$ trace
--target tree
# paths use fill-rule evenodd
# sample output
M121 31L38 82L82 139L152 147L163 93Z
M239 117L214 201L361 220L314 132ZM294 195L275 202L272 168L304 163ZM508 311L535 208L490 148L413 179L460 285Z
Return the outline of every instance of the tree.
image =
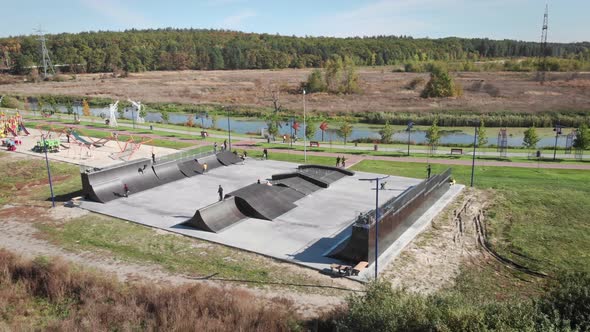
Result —
M169 119L169 115L168 111L161 111L161 116L163 124L164 123L168 123Z
M392 126L389 123L389 121L386 121L385 125L379 132L379 133L381 137L381 143L387 144L392 142L391 141L392 135L394 134L394 130Z
M82 102L83 106L83 115L88 117L89 115L90 117L90 108L88 103L85 98Z
M71 101L72 100L68 100L68 102L66 104L66 111L68 115L73 115L74 113L73 105Z
M337 55L333 55L326 63L326 67L325 71L326 71L325 77L327 90L330 92L339 92L342 79L342 72L344 64L341 57Z
M347 142L347 138L352 134L352 125L347 121L345 121L340 127L338 130L338 135L344 138L344 144L348 143Z
M581 152L590 148L590 131L587 125L583 124L578 128L575 139L572 146Z
M354 62L350 57L346 56L344 59L344 81L339 89L346 94L350 94L357 93L359 90L358 82L359 84L359 76L357 72L356 73L356 68Z
M426 85L420 97L427 98L434 98L451 97L459 95L460 88L459 90L454 81L446 69L440 66L433 66L432 69L430 79Z
M433 123L429 129L427 130L426 137L428 143L430 147L431 152L434 151L439 143L440 139L440 134L439 129L437 124L438 120L439 119L434 119Z
M321 92L325 92L326 90L326 85L324 82L324 78L322 73L320 69L316 69L312 71L312 72L308 77L307 82L304 84L306 92L310 93Z
M524 132L523 145L525 148L530 149L534 149L540 140L536 132L535 126L533 124L533 126L529 128Z
M306 122L305 135L308 140L312 140L315 136L317 129L317 124L313 121L308 121Z
M480 125L477 130L477 136L478 146L481 147L487 145L488 141L487 135L486 132L485 125L483 120L481 120L480 123Z

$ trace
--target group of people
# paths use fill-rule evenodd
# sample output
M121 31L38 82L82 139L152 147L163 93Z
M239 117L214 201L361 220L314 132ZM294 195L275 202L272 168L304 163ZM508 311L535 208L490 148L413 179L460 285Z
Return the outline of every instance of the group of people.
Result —
M345 168L346 166L346 159L343 155L342 157L338 156L337 155L336 162L336 167L340 167Z
M222 143L221 151L226 151L228 148L228 144L227 140L224 140L223 145ZM218 143L216 142L214 142L214 147L213 145L214 151L214 153L217 153L218 147Z

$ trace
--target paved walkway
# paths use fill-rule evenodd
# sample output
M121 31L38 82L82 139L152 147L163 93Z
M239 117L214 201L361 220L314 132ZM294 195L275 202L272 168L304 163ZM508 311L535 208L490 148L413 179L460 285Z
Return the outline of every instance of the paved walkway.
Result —
M332 157L335 161L338 156L345 156L347 160L346 164L347 168L363 160L376 160L389 161L408 162L436 164L455 165L471 165L473 161L469 160L437 159L433 159L412 157L392 157L382 156L360 155L354 155L338 153L324 152L311 152L307 151L308 155L327 157ZM586 164L568 164L560 163L556 164L548 163L505 162L503 161L487 161L476 159L475 163L479 166L502 167L536 168L553 169L567 169L590 170L590 163ZM237 147L244 149L261 151L263 148L253 146L254 141L243 141L232 144ZM270 153L284 153L303 155L303 151L294 150L272 149L267 149Z

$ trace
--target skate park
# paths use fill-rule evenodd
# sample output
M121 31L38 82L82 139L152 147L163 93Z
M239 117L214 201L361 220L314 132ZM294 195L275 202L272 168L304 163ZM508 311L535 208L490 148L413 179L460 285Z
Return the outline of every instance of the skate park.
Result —
M243 159L228 151L215 154L211 151L191 156L171 157L166 161L155 163L149 158L141 158L118 165L101 168L88 168L81 174L85 197L80 206L85 209L152 227L241 249L312 268L327 273L336 265L351 266L363 261L369 266L353 277L364 281L373 275L374 253L373 247L374 235L375 183L359 180L383 175L351 171L339 168L250 158ZM390 176L379 189L380 232L379 265L380 270L422 231L439 212L454 199L463 187L449 185L450 171L427 180ZM220 186L223 190L221 202L218 190Z

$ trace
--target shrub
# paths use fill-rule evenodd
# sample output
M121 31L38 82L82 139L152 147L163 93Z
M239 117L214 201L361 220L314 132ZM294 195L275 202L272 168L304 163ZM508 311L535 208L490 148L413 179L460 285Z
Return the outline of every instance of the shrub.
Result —
M327 89L321 70L317 69L316 69L312 71L304 85L305 90L309 93L321 92L325 92Z
M419 86L423 85L425 83L425 79L421 77L418 77L413 79L406 85L406 89L410 90L414 90Z
M426 85L421 95L424 98L433 98L450 97L457 96L462 94L462 90L456 86L454 81L445 68L439 66L435 66L431 73L430 81Z
M590 276L586 273L564 273L555 282L551 291L543 297L539 303L540 310L551 320L558 322L563 327L568 327L574 330L586 331L590 331Z
M4 96L4 97L0 106L7 108L14 108L12 109L20 108L21 104L18 99L12 96Z

